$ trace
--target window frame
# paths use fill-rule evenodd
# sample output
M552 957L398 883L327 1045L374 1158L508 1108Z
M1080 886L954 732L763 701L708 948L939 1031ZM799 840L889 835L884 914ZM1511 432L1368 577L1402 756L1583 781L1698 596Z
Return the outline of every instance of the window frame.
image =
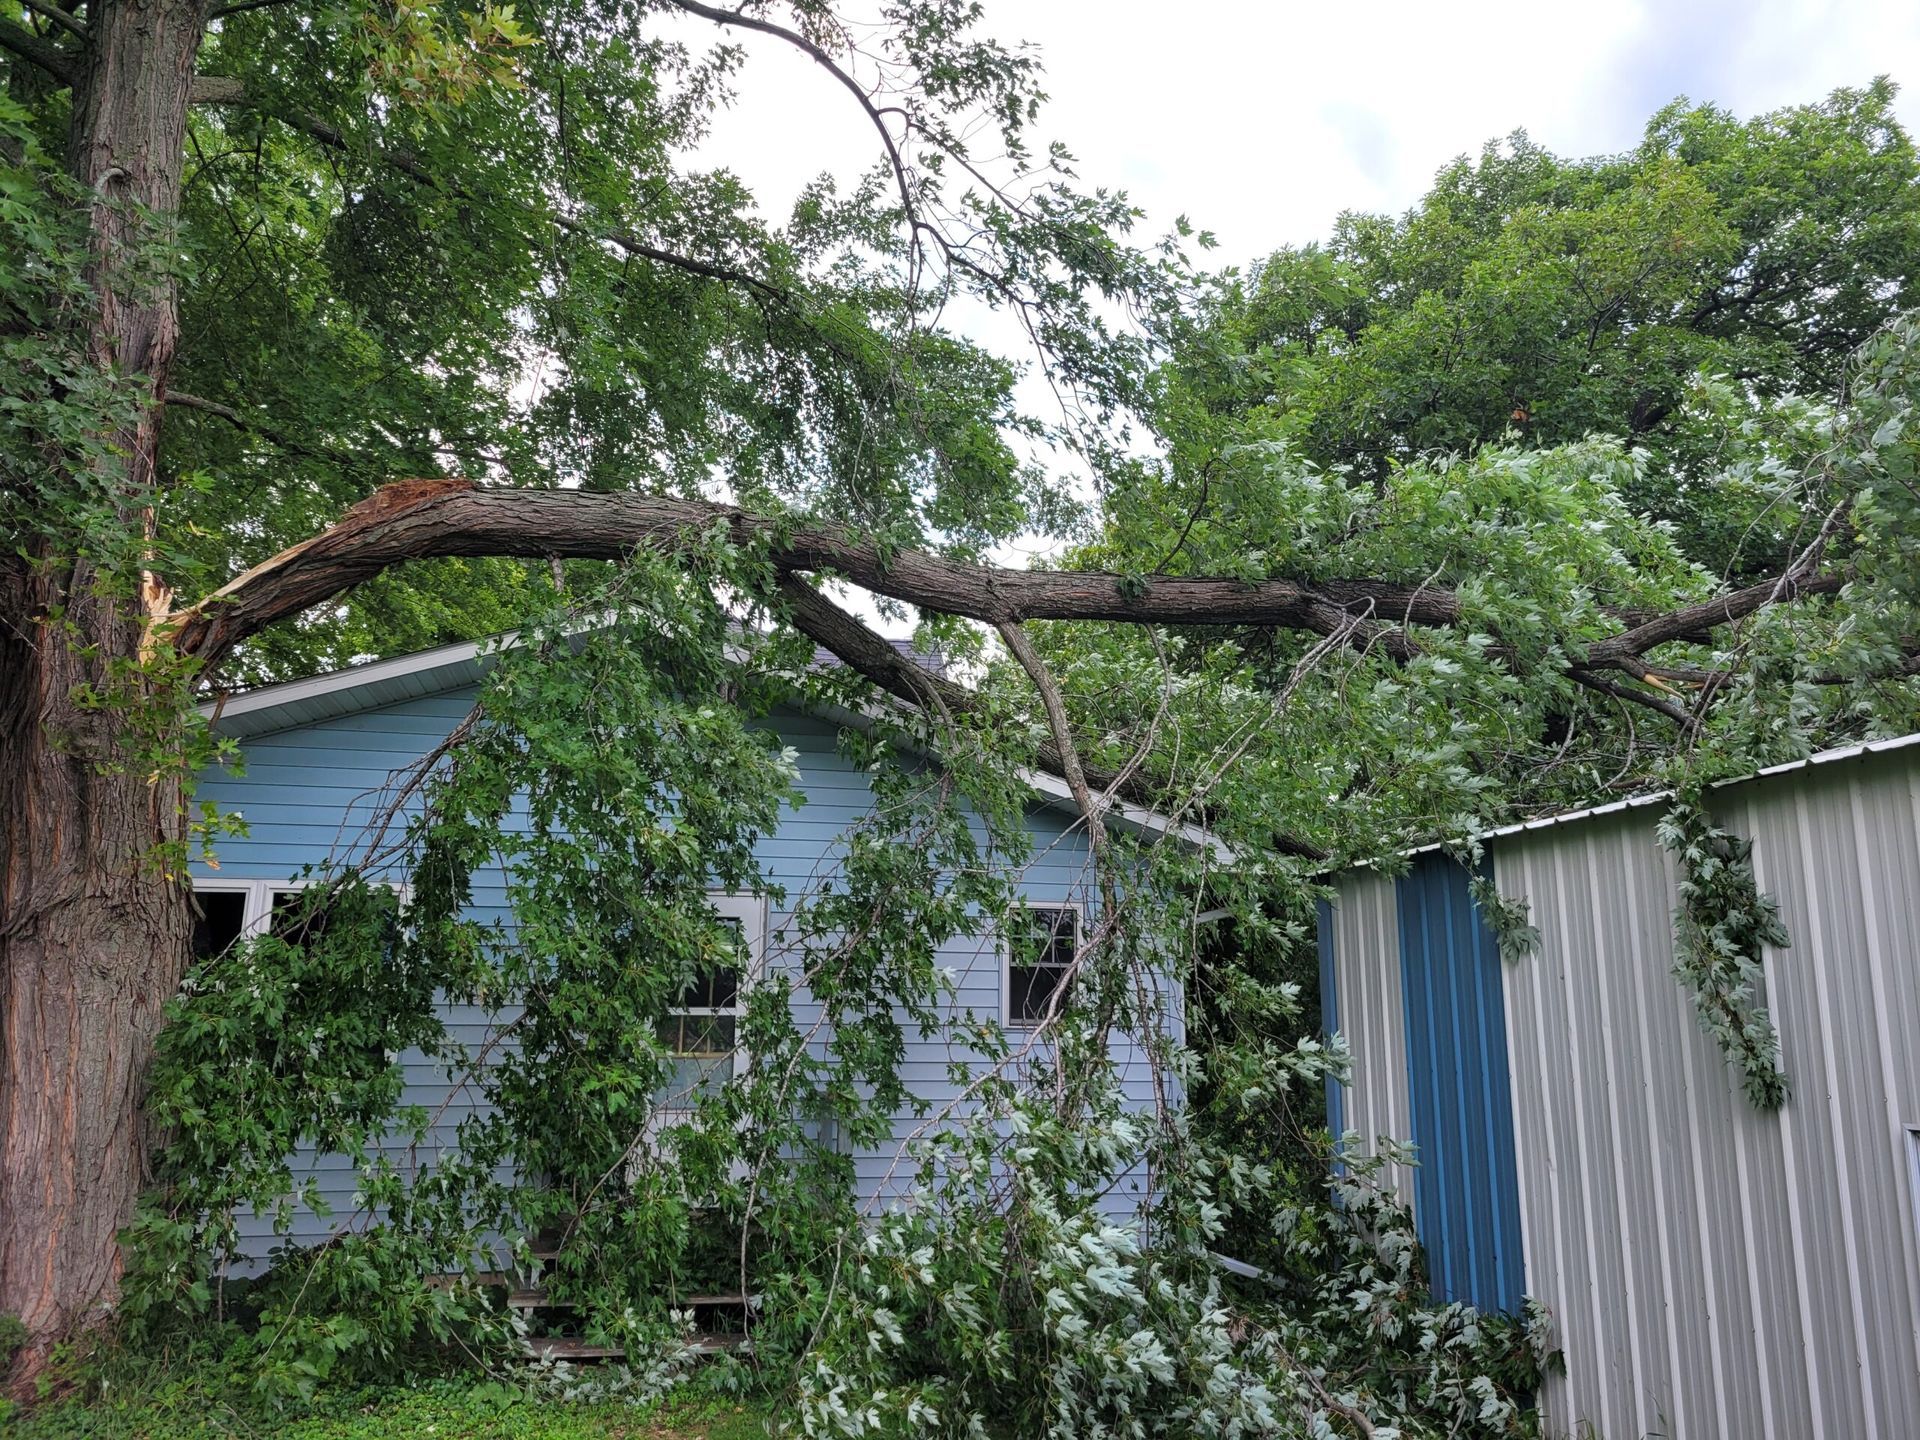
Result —
M1014 1017L1012 1003L1013 945L1011 937L1002 935L1000 947L1000 1008L1003 1028L1023 1032L1033 1032L1046 1023L1045 1016L1038 1019L1018 1019ZM1086 907L1082 902L1070 900L1046 901L1023 898L1017 902L1017 908L1023 911L1066 911L1073 915L1072 960L1067 969L1078 965L1084 942Z
M242 894L245 898L239 940L250 940L268 932L272 920L274 897L280 894L299 892L318 884L328 883L323 879L301 879L279 880L218 875L196 876L191 877L191 891L196 896L205 893ZM369 880L370 884L382 885L394 892L403 908L411 898L411 885L401 881Z
M731 1078L741 1075L752 1065L752 1054L744 1038L744 1022L749 993L764 973L767 920L766 896L739 892L707 892L705 901L721 921L737 920L746 953L731 1008L668 1005L666 1016L732 1017L736 1022ZM660 1104L653 1108L654 1117L675 1117L654 1122L660 1124L680 1123L680 1118L696 1113L695 1106ZM668 1055L683 1059L678 1052L669 1050Z

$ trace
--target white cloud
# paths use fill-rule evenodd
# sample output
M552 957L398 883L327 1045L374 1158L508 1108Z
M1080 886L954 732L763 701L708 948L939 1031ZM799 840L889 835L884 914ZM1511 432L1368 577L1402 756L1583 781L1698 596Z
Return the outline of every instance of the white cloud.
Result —
M1441 164L1521 127L1559 154L1586 155L1629 147L1654 109L1680 93L1746 114L1810 100L1885 72L1917 86L1900 100L1904 121L1920 128L1920 7L1907 0L1687 0L1683 3L1518 3L1514 0L1358 0L1349 4L1207 3L1177 9L1140 0L987 0L986 29L1006 40L1029 39L1041 48L1051 100L1041 128L1073 148L1086 181L1128 189L1157 231L1182 212L1220 235L1222 262L1251 259L1279 245L1322 238L1341 209L1400 210L1415 202ZM876 157L865 121L825 72L763 37L747 37L750 57L736 108L720 118L702 157L735 169L778 214L805 180L823 169L851 177ZM694 42L712 35L701 21L681 31Z
M1172 7L1139 0L986 0L986 30L1004 41L1029 40L1041 47L1050 98L1040 131L1069 145L1085 182L1123 189L1148 213L1147 234L1162 233L1179 214L1219 236L1218 264L1244 264L1280 246L1324 238L1341 210L1403 211L1422 195L1439 167L1519 128L1558 154L1585 156L1630 148L1654 110L1680 94L1746 115L1822 98L1835 87L1864 85L1881 72L1915 87L1899 100L1903 123L1920 130L1920 6L1906 0L1643 0L1639 3L1492 0L1369 0L1308 4L1253 0ZM783 215L801 186L824 169L847 181L878 159L872 132L851 99L820 67L766 37L737 35L749 53L737 104L718 118L698 159L739 173L771 216ZM686 22L677 33L698 46L715 38L705 22ZM1003 328L949 316L994 342L1004 340ZM1009 546L1010 564L1047 546Z

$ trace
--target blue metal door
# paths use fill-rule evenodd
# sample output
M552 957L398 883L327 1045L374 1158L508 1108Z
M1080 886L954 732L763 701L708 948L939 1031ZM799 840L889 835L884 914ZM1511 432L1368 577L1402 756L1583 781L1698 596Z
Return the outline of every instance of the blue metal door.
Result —
M1414 1174L1416 1219L1437 1300L1468 1302L1483 1310L1516 1313L1524 1296L1524 1275L1501 965L1495 939L1468 893L1468 871L1442 854L1418 858L1397 886L1412 1134L1419 1162Z

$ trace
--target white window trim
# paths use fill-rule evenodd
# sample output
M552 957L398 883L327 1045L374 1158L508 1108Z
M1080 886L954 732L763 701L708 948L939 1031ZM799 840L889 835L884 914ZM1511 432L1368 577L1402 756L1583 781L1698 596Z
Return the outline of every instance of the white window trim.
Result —
M325 878L274 880L213 875L193 877L191 888L195 895L208 893L243 894L245 898L240 939L251 939L266 933L272 917L273 896L327 883ZM403 907L411 899L411 887L403 881L369 881L393 890Z
M1011 939L1003 934L1000 945L1000 1009L1003 1028L1027 1033L1038 1028L1041 1022L1013 1018L1011 1005L1012 993L1011 985L1012 953ZM1085 903L1070 900L1052 901L1023 898L1014 907L1023 910L1068 910L1074 913L1073 954L1077 964L1084 943L1086 912Z
M698 1016L721 1015L735 1017L738 1022L744 1021L750 992L765 972L766 898L762 895L710 891L705 897L709 906L721 920L738 920L747 952L736 995L736 1004L729 1008L668 1006L668 1014ZM733 1071L736 1076L747 1070L752 1062L751 1052L744 1039L744 1023L737 1023ZM655 1120L659 1124L675 1123L696 1112L692 1106L659 1106L654 1111L655 1117L670 1116L671 1120Z

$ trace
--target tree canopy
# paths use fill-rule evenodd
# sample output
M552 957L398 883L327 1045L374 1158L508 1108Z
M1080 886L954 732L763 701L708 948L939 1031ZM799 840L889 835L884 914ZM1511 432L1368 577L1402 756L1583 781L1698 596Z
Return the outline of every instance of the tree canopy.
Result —
M1354 855L1666 782L1670 762L1730 770L1913 724L1913 619L1897 582L1905 501L1895 443L1906 422L1902 314L1920 264L1916 155L1884 83L1746 122L1679 101L1652 118L1643 145L1623 156L1565 162L1518 135L1441 170L1430 193L1403 218L1342 215L1329 246L1282 251L1247 271L1218 275L1155 380L1165 451L1118 479L1097 539L1072 562L1151 574L1377 578L1417 593L1445 592L1461 606L1446 626L1381 590L1354 647L1365 657L1331 668L1294 699L1291 723L1248 746L1239 767L1272 766L1262 782L1234 788L1273 807L1273 827ZM1188 674L1181 691L1203 733L1230 733L1242 700L1286 674L1311 638L1216 628L1172 641ZM1604 662L1611 641L1646 617L1797 573L1826 598L1756 613L1738 626L1670 632L1660 655ZM1115 677L1151 688L1169 657L1134 633L1062 640L1060 662L1080 670L1096 731L1139 705Z
M1715 107L1677 100L1649 120L1643 142L1623 155L1564 160L1519 132L1441 170L1428 194L1403 217L1344 213L1326 243L1282 250L1221 284L1207 302L1205 337L1186 372L1193 402L1214 413L1264 416L1306 459L1374 479L1423 454L1463 454L1502 441L1537 449L1607 434L1647 451L1650 464L1626 494L1636 511L1675 524L1688 557L1732 579L1766 573L1780 557L1746 533L1746 517L1712 486L1723 435L1687 404L1704 374L1725 378L1754 401L1837 396L1853 352L1889 319L1920 300L1920 205L1915 147L1893 114L1894 86L1886 81L1745 121Z

